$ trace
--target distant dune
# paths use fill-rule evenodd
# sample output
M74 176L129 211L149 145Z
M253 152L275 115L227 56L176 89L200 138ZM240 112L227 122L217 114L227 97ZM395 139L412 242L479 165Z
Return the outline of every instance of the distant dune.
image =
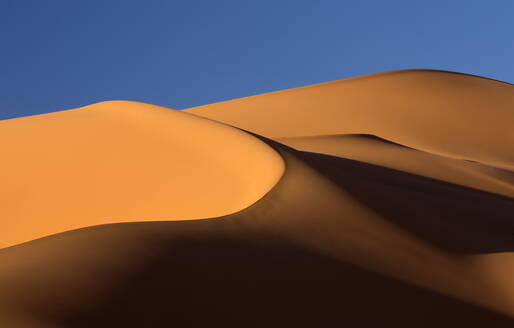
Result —
M449 71L407 70L375 74L212 104L179 111L134 102L110 101L66 111L0 121L2 219L0 223L0 327L374 327L514 327L514 85Z

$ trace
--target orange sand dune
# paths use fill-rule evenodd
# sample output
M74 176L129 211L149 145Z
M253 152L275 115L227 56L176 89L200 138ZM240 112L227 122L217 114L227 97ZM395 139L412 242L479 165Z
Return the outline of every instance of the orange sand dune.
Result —
M149 221L214 217L236 212L250 205L263 196L279 179L283 170L283 161L273 150L257 139L236 129L180 112L146 104L120 101L109 101L73 110L8 120L0 121L0 147L4 156L0 166L2 185L0 191L4 204L0 210L0 215L6 219L0 232L0 248L55 233L97 224L133 221Z
M185 110L191 113L223 122L269 138L345 134L370 134L417 149L458 158L472 160L514 169L514 161L512 123L514 119L514 87L509 84L478 77L450 72L427 70L402 70L364 76L212 104Z
M1 145L10 157L2 166L5 207L0 224L0 240L6 248L0 249L0 326L14 327L334 327L514 327L514 171L512 113L514 86L463 74L432 71L398 71L367 76L203 106L180 113L149 105L127 102L108 102L68 111L0 122Z

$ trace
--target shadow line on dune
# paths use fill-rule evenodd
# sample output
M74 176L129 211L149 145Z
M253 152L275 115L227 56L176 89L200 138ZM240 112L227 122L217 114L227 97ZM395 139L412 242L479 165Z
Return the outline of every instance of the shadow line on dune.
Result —
M301 158L307 163L354 197L377 212L392 223L440 248L454 252L471 253L485 253L514 251L514 199L507 197L404 172L358 161L323 154L307 152L298 152Z
M336 138L360 138L378 142L399 147L413 150L423 152L423 151L412 147L383 138L373 134L361 133L349 133L347 134L335 134L317 135L301 136L287 137L277 138L278 142L284 140L284 141L297 139L308 139L313 138L311 139L331 137Z

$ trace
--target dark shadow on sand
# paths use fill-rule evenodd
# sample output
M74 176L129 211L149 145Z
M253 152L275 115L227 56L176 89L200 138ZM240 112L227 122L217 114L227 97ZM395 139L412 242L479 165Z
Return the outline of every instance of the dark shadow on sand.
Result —
M507 197L404 172L367 163L316 153L298 152L299 156L317 170L367 206L371 208L388 220L415 235L439 247L453 252L474 253L484 253L514 251L514 199Z

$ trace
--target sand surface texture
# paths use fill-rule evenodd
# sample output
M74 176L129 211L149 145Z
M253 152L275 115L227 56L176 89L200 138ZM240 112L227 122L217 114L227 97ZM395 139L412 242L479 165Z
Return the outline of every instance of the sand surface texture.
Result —
M429 70L410 70L382 73L196 107L179 112L155 106L131 102L106 102L71 110L0 122L0 138L3 206L0 210L0 315L1 327L339 327L514 327L514 87L509 84L469 75Z

